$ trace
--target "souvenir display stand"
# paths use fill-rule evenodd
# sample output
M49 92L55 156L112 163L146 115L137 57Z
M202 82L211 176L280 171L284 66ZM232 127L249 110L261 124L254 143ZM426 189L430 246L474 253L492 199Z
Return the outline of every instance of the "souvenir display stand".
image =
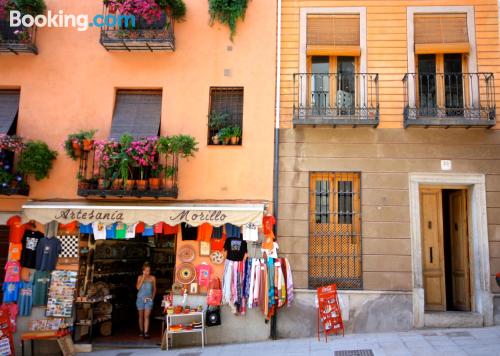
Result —
M320 340L320 333L324 332L326 342L329 334L337 334L341 331L344 336L344 328L336 285L332 285L324 286L317 289L318 313L317 315L318 341Z
M197 312L193 312L174 314L166 314L166 330L164 334L165 340L166 349L169 350L169 345L173 346L173 336L177 334L190 333L199 333L201 336L201 345L203 349L206 342L206 332L204 316L204 312L199 312L195 311ZM189 319L191 324L177 324L185 319ZM193 319L198 320L193 322Z

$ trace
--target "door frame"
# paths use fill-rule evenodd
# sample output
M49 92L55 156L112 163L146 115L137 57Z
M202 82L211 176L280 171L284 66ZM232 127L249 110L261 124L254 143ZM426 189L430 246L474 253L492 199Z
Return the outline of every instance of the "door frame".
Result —
M471 304L471 311L483 315L483 326L493 326L493 302L490 283L490 274L487 212L485 182L485 174L426 173L409 173L410 225L412 260L413 315L413 325L417 328L424 327L425 304L424 297L422 257L421 221L420 216L420 187L425 186L437 186L441 188L455 188L459 189L467 187L468 211L469 240L470 262Z

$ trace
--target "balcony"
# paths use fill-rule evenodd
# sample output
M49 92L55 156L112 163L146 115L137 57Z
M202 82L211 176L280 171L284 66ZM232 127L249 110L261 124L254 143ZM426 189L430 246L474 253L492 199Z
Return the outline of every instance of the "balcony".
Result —
M36 32L36 26L26 28L22 26L16 27L10 27L8 20L0 20L0 53L11 53L15 54L26 53L38 54L38 50L35 44Z
M496 112L494 78L493 73L424 73L420 74L408 73L403 77L405 103L404 112L404 126L437 127L463 127L467 128L476 127L490 128L496 124Z
M104 48L109 51L175 51L174 23L173 18L164 11L159 20L152 23L145 21L142 17L136 16L134 25L126 20L118 20L115 25L107 26L102 26L101 31L100 42ZM104 6L103 15L105 20L110 13L107 6Z
M332 126L350 126L354 127L361 126L367 126L376 127L379 122L379 89L378 74L362 73L326 73L322 74L312 73L295 73L293 77L293 125Z

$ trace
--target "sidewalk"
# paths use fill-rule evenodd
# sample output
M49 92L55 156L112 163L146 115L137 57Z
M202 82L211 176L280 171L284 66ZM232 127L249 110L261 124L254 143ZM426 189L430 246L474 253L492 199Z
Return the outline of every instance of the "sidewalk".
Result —
M324 338L319 342L316 338L300 339L286 339L254 343L213 346L208 346L203 350L199 348L186 348L164 351L151 349L145 350L138 350L128 349L97 351L90 354L98 356L144 356L161 355L194 356L215 355L226 356L262 356L266 355L279 356L291 355L338 356L370 356L370 353L335 353L335 351L346 350L371 350L375 356L431 355L450 356L470 355L485 356L500 355L500 326L495 327L468 329L445 329L419 330L396 333L364 334L347 335L343 337L331 337L326 344Z

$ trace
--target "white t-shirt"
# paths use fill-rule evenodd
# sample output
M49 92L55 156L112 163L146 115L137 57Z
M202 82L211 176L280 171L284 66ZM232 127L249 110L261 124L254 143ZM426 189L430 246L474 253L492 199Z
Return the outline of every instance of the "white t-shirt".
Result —
M248 223L242 226L242 228L243 240L250 241L258 241L258 226L252 223Z
M106 226L102 223L98 222L94 222L93 224L92 222L92 226L94 238L96 240L105 240L106 238Z
M135 238L135 231L137 224L136 222L136 224L128 225L127 224L126 233L125 239L129 239Z
M273 250L261 249L262 253L266 252L267 257L272 258L278 258L278 255L277 250L279 249L279 245L275 242L273 244Z

